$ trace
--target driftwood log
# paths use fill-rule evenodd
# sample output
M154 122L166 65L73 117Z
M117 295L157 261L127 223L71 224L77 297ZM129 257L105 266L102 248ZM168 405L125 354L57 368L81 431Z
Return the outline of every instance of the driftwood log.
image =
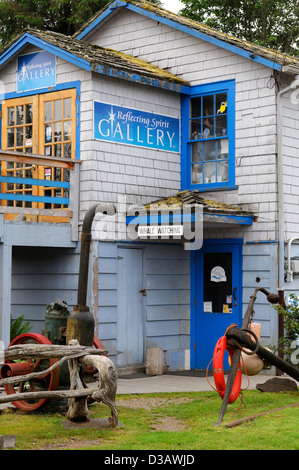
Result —
M89 415L87 405L87 398L90 397L93 401L102 402L111 408L111 417L110 421L113 426L118 425L118 414L115 402L117 387L117 373L111 360L106 355L108 351L82 346L76 340L72 340L70 346L28 344L12 346L4 351L4 356L7 361L15 360L60 358L60 360L48 369L43 371L20 376L10 377L0 380L0 386L24 381L46 375L67 359L70 371L70 390L49 390L21 393L17 393L0 397L0 403L6 403L24 400L28 400L46 398L69 398L69 407L67 417L70 421L83 422L89 420ZM80 375L81 365L91 365L98 370L99 376L99 382L97 387L88 388L84 388Z
M86 355L78 359L70 359L68 362L70 373L70 390L82 390L84 387L80 377L80 373L81 365L91 365L98 370L99 376L99 384L97 388L91 396L93 400L103 403L110 407L111 413L110 423L115 427L118 423L118 413L115 403L117 387L117 373L111 360L105 356L100 356ZM70 397L67 418L71 421L81 422L89 420L89 416L86 397L76 397L71 399ZM71 340L69 344L75 347L79 344L77 340Z

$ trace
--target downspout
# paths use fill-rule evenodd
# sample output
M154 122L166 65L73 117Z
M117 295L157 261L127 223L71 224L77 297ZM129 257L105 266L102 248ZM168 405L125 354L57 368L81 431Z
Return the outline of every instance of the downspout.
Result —
M77 304L74 308L72 314L68 317L67 324L66 344L68 344L70 340L77 339L80 345L92 346L94 341L94 328L95 324L93 316L90 311L88 306L86 305L89 267L90 247L92 238L91 231L94 218L97 213L105 213L109 215L114 215L116 211L114 206L101 205L97 204L88 210L84 218L81 237L80 265L79 270L78 288L77 297Z
M282 102L282 96L289 92L291 90L295 90L299 85L299 75L297 75L291 85L278 92L277 97L277 161L278 183L278 233L279 249L278 280L279 290L281 290L284 284L284 280L285 248L285 227L284 204L284 192L283 188L284 184L283 165L283 157L282 134L283 123Z

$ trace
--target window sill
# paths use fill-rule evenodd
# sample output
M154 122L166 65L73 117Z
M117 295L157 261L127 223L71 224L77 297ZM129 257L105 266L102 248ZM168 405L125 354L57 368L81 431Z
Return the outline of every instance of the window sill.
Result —
M224 191L234 190L238 189L238 186L234 185L235 186L209 186L197 185L193 185L189 188L182 188L182 191L187 190L194 191L192 190L197 190L200 192L205 192Z

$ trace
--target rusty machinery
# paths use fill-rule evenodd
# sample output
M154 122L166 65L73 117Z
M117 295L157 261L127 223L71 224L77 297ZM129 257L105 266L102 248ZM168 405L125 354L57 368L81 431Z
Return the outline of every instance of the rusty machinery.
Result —
M65 345L72 339L77 339L81 345L94 347L100 349L105 349L103 344L94 334L94 319L86 303L88 283L89 257L91 241L91 231L93 220L97 213L115 215L115 208L111 206L95 205L86 213L83 223L81 242L80 261L77 298L77 304L74 308L72 313L69 312L67 303L59 299L47 306L45 314L45 324L41 334L35 333L26 333L18 336L11 342L9 346L32 343L39 344L52 344ZM55 368L45 375L33 380L18 382L17 377L35 372L40 372L47 369L56 363L58 359L54 358L49 360L6 361L0 371L0 378L16 377L16 383L4 386L7 394L16 393L16 388L21 392L43 390L55 390L60 386L67 386L69 382L68 368L66 363ZM50 401L46 399L39 400L25 400L13 402L15 406L25 411L35 411ZM91 374L95 372L90 368L86 368L85 374Z

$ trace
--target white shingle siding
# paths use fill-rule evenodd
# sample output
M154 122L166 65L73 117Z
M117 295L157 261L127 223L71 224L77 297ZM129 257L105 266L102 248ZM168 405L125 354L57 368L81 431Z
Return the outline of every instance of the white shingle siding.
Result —
M277 214L276 135L276 91L271 69L256 63L245 58L140 15L124 10L121 15L115 17L87 39L91 42L106 47L115 48L166 69L195 85L235 78L236 86L236 181L238 191L212 192L205 195L232 204L238 204L257 212L262 222L245 231L245 241L275 239L276 234L275 225ZM268 206L261 205L268 202Z

